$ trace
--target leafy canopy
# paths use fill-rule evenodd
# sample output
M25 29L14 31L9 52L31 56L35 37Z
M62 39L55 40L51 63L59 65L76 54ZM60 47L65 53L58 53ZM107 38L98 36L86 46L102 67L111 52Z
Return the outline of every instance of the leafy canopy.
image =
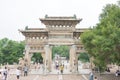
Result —
M88 52L90 56L94 58L94 61L93 61L96 66L103 70L106 68L107 64L114 63L118 64L119 66L120 64L120 36L119 38L120 34L120 21L119 23L120 19L120 6L115 4L108 4L103 8L103 12L100 15L99 20L100 22L95 26L91 29L90 29L82 34L81 37L82 43L83 43L85 48Z

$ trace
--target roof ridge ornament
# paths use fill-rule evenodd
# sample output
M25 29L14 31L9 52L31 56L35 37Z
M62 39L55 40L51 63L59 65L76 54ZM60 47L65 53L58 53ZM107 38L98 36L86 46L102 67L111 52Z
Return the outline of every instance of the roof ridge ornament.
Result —
M73 17L76 19L77 19L76 15L75 13Z
M26 25L25 30L28 30L28 26L27 27Z
M46 13L45 18L48 18L48 15Z

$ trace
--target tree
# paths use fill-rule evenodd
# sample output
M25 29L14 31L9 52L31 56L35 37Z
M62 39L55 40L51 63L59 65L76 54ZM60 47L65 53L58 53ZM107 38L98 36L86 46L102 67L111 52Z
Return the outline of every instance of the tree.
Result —
M97 25L108 26L109 26L108 24L112 25L111 26L115 26L119 28L113 28L115 27L111 28L111 32L113 29L114 31L113 32L115 33L111 34L111 40L113 44L110 46L114 46L114 50L111 52L115 53L110 56L112 58L112 62L114 63L118 63L116 64L120 65L120 61L119 63L120 57L120 37L119 39L120 33L120 28L119 30L120 26L120 21L119 23L120 19L120 7L119 2L120 2L119 0L118 5L114 4L110 4L106 5L107 6L103 9L103 13L101 13L100 18L100 23ZM110 30L110 29L106 29L109 30Z
M43 59L41 55L41 53L34 53L32 57L32 61L39 63L43 63Z
M120 7L117 5L113 4L109 4L107 5L105 6L107 7L104 7L103 11L100 16L100 21L97 25L93 27L93 29L88 30L90 31L85 32L81 35L81 39L85 47L85 48L88 52L90 56L94 58L94 64L102 70L106 70L105 69L107 65L107 64L114 63L112 62L119 64L120 64L119 59L120 61L120 36L119 38L120 34L120 22L119 24L120 18Z
M6 38L4 38L0 40L0 60L1 58L0 63L3 64L8 64L6 63L13 64L14 62L17 63L18 63L19 58L22 57L23 57L24 43L25 42L19 42L10 40Z
M52 49L52 57L55 57L55 54L57 54L63 57L66 57L68 60L69 56L69 47L67 46L54 46Z
M81 60L83 62L89 62L90 60L89 61L89 57L88 53L80 53L78 57L78 60Z
M100 19L100 25L102 25L106 26L108 24L106 23L111 23L111 25L115 25L114 24L118 27L120 27L120 21L119 23L120 19L120 6L119 6L115 4L108 4L103 8L103 12L100 14L99 21Z

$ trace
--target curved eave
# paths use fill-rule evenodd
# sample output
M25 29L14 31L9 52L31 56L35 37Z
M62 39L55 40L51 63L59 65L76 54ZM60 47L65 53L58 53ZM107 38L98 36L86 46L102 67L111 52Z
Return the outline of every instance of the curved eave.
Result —
M51 19L39 18L41 22L42 21L52 21L50 20L55 21L81 21L83 19Z
M65 22L69 23L72 22L72 24L76 24L81 23L79 22L83 20L81 19L41 19L40 17L40 21L46 25L50 23L52 23L57 22L55 23Z
M18 30L21 32L32 32L30 33L35 32L46 32L48 31L44 31L34 30Z
M46 31L33 30L18 30L25 36L32 34L47 34L48 36L48 32Z

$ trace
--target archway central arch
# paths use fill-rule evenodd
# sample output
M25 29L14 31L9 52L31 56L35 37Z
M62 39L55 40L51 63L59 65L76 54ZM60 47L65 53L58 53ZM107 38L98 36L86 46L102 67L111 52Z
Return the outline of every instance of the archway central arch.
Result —
M52 55L52 50L51 46L54 45L65 45L70 46L70 52L69 50L70 58L70 71L75 72L77 69L77 53L81 52L85 52L84 48L83 47L83 46L80 41L80 37L81 33L82 33L87 29L77 29L76 26L82 19L77 19L75 15L74 16L66 17L48 17L46 14L45 18L40 18L41 23L42 23L47 27L45 28L30 28L26 27L25 30L19 30L25 37L25 44L26 42L25 51L25 59L27 60L27 64L29 65L31 60L31 55L29 54L36 52L40 52L43 58L43 62L45 67L45 73L47 68L49 72L50 70L51 72Z

